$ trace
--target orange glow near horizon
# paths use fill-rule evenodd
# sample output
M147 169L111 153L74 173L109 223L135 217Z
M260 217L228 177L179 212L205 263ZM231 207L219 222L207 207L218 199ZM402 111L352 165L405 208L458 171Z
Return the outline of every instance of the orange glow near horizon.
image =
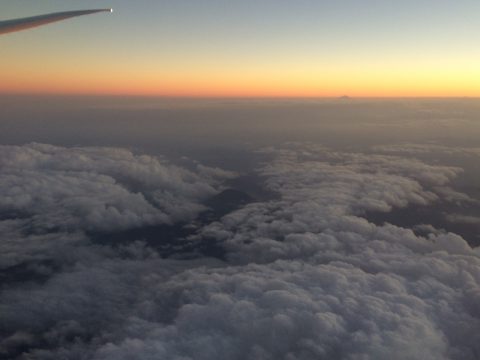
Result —
M399 58L394 55L380 59L370 55L353 62L344 61L316 56L309 60L293 55L275 56L276 62L269 57L252 58L247 56L241 58L226 56L213 61L210 55L200 53L194 59L175 55L160 58L152 56L139 57L131 56L122 61L117 61L113 55L94 59L84 51L72 54L73 61L57 56L51 52L45 52L35 59L36 63L46 65L32 66L33 60L27 56L28 50L21 49L16 56L5 56L0 72L0 94L57 94L198 97L336 97L344 95L355 97L480 97L480 68L474 58L466 59L430 56L420 59Z
M132 2L120 2L114 14L106 16L92 16L1 37L2 57L0 71L0 94L59 94L203 97L336 97L344 95L355 97L480 97L480 52L476 35L480 30L477 18L480 3L474 2L433 4L429 2L407 2L387 3L375 1L320 2L304 1L296 2L267 0L263 2L249 1L235 2L219 7L217 2L173 2L165 4L148 0L143 8ZM1 7L5 18L29 14L41 13L46 5L20 2L12 2ZM51 0L52 7L63 11L64 2Z
M347 72L343 71L309 72L273 72L269 73L255 72L233 74L223 73L194 73L182 74L176 73L168 74L164 73L150 74L140 72L119 76L114 72L79 72L74 75L69 72L58 71L54 73L25 73L21 75L9 73L2 75L3 79L0 85L0 92L6 94L53 94L160 96L197 97L334 97L344 95L355 97L475 97L480 96L480 72L463 74L456 72L440 72L404 71L393 73L383 71ZM476 77L479 81L471 81Z

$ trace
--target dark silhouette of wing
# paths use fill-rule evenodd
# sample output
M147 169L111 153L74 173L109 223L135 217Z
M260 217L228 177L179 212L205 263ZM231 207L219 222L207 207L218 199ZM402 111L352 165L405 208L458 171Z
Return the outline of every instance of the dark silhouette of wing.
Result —
M39 26L63 20L74 17L96 13L101 12L112 12L112 9L91 9L93 10L88 10L70 11L53 13L42 15L24 18L2 21L0 21L0 35L7 33L14 32Z

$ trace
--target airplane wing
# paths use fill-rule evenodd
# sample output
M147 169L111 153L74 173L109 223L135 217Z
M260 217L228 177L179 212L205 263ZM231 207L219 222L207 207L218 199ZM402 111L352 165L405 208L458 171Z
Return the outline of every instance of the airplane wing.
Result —
M112 9L91 9L93 10L88 10L70 11L53 13L42 15L24 18L2 21L0 21L0 35L8 33L22 30L39 26L67 19L73 17L91 14L101 12L112 12Z

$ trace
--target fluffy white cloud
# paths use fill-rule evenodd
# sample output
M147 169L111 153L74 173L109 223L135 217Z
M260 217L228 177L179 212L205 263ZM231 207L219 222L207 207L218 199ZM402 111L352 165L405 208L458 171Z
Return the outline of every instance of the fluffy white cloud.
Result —
M29 217L31 221L31 226L39 231L58 228L70 230L75 229L109 231L155 224L170 224L177 221L190 219L205 208L200 202L218 192L218 186L222 180L234 176L228 172L201 166L194 172L175 166L162 159L145 155L136 155L126 149L104 148L65 148L42 144L31 144L23 146L0 146L0 214L17 215L22 218Z
M79 148L67 148L34 143L22 146L0 146L0 268L13 275L7 278L23 278L16 273L34 276L47 275L67 263L75 262L80 249L90 245L86 232L114 232L151 225L170 224L189 221L206 208L203 204L204 200L218 193L224 180L236 176L230 172L197 164L192 171L173 165L163 158L144 155L136 155L126 149L85 147Z
M232 252L231 257L243 258L247 262L257 258L274 259L282 254L289 257L292 252L292 246L298 248L301 242L296 239L290 242L289 238L296 234L311 233L338 237L338 233L343 234L362 235L368 239L380 230L360 216L369 211L388 211L396 207L405 207L410 204L422 206L430 204L440 199L448 200L452 197L457 201L461 194L452 190L447 184L461 172L460 168L428 165L418 160L389 156L334 152L315 146L300 146L294 144L292 149L282 151L274 155L274 159L259 170L266 178L266 186L281 195L280 200L263 203L254 203L224 217L221 222L213 223L202 230L204 236L218 239L225 242L225 246ZM322 241L312 241L311 243L321 247L326 244ZM307 247L307 252L312 250Z

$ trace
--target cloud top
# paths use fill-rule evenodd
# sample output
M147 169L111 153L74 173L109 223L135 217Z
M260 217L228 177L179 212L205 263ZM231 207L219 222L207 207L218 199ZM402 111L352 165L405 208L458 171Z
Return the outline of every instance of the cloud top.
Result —
M32 144L24 146L0 146L0 192L2 196L0 200L0 214L17 214L22 218L28 217L32 220L30 225L36 229L45 228L77 229L103 231L119 230L154 224L169 224L190 219L203 209L202 201L218 192L220 182L235 175L225 171L221 171L201 166L196 173L173 165L162 159L145 155L135 155L130 150L109 148L64 148L41 144Z
M387 224L380 226L370 223L364 216L369 210L386 211L411 204L421 206L449 198L451 182L462 170L455 167L428 165L420 161L396 156L341 152L310 145L296 144L278 149L261 150L269 159L258 170L268 188L278 194L277 198L248 204L216 221L202 226L191 241L216 240L227 250L227 261L208 259L177 260L160 258L155 250L138 241L116 248L100 247L78 239L69 243L76 251L67 268L63 267L45 282L4 287L0 301L1 331L5 336L0 345L0 355L11 358L54 359L64 357L74 359L265 359L305 360L314 359L477 359L480 352L480 253L458 235L442 232L427 224L420 225L424 236L418 236L411 230ZM78 196L78 191L67 193L66 178L78 178L78 189L102 187L97 193L103 205L102 192L118 200L142 188L143 200L137 204L129 198L114 204L133 204L133 213L150 214L144 201L156 210L161 204L153 195L161 182L174 203L198 204L198 199L214 192L218 183L210 177L223 171L188 171L176 168L160 159L138 156L124 150L88 148L68 149L35 144L19 148L7 147L0 158L5 169L27 190L19 193L32 194L36 185L28 177L32 173L42 181L59 188L39 200L5 207L21 213L40 203L42 209L27 214L39 214L59 200L64 207ZM84 222L68 212L71 227L96 226L96 221ZM1 221L22 235L16 224L17 219ZM173 222L177 212L163 210L161 215ZM112 190L114 195L104 189L123 188L127 195ZM190 213L180 212L182 219L189 219ZM5 184L2 193L10 190Z

